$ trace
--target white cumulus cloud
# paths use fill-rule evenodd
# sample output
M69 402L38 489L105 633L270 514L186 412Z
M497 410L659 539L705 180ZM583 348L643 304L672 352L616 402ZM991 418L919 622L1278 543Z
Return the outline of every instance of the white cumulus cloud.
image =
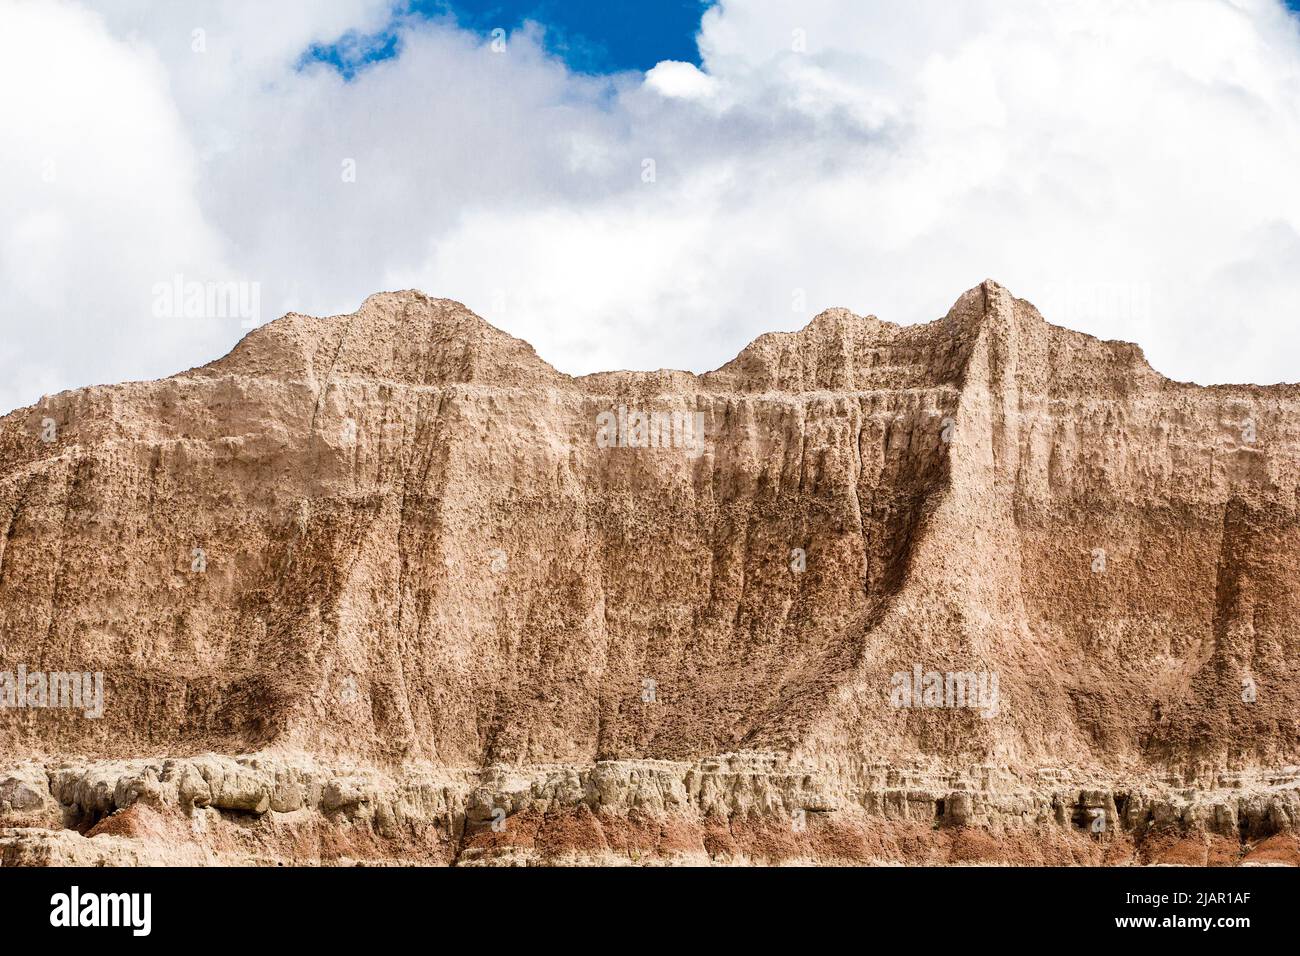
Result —
M763 330L798 328L819 308L840 305L902 323L937 318L962 290L990 276L1038 304L1050 320L1102 336L1138 341L1160 372L1203 382L1300 380L1294 357L1300 353L1300 27L1278 0L967 0L803 0L797 3L725 0L705 12L700 32L701 67L667 60L645 74L579 75L544 52L539 25L509 35L504 51L449 21L407 16L384 0L324 4L170 3L0 0L0 251L0 408L79 384L166 374L219 356L244 332L237 319L157 317L150 309L153 287L172 278L257 283L264 321L284 311L348 312L373 290L411 286L464 301L571 373L618 367L716 367ZM349 83L327 64L300 65L309 45L370 35L389 26L399 34L399 55L360 70Z
M716 81L692 63L666 60L659 63L646 73L645 84L649 87L668 97L691 99L707 98L715 92Z

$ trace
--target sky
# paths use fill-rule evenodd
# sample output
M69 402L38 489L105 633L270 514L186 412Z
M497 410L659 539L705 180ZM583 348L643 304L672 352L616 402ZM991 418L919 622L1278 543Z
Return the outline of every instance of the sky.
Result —
M593 75L628 70L648 70L664 59L700 64L695 37L710 0L666 0L653 4L623 0L511 0L507 2L482 2L478 0L416 0L393 10L390 20L371 34L353 32L331 41L314 43L304 54L299 67L320 61L334 66L345 78L352 79L370 65L400 56L402 19L413 16L470 30L491 38L494 30L513 33L529 22L542 25L541 46L548 53L562 60L569 69Z
M412 288L461 301L572 375L613 368L715 368L764 331L796 329L831 305L905 324L939 318L963 291L990 277L1036 304L1050 321L1099 336L1138 342L1160 373L1203 383L1300 381L1300 19L1279 0L802 0L620 2L376 0L177 0L0 0L0 353L0 412L76 386L163 376L219 358L251 327L292 311L321 315L351 312L373 291ZM233 290L230 309L201 294Z
M413 0L392 9L389 20L371 33L352 31L330 41L313 43L304 53L299 63L300 69L318 62L331 65L349 81L368 67L402 55L402 25L411 17L473 31L491 40L496 30L507 36L531 23L541 25L540 46L575 72L595 75L630 70L648 71L664 59L700 64L695 37L703 14L712 0L666 0L653 4L623 0L509 0L503 3L480 0Z

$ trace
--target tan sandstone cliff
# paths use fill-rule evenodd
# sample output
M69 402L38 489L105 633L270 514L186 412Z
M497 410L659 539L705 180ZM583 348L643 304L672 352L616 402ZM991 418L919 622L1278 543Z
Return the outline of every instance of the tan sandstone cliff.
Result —
M1058 328L993 282L965 293L943 320L909 328L830 309L798 333L763 335L718 371L564 375L457 303L412 292L375 294L355 314L321 319L292 314L252 332L224 359L165 380L67 391L0 419L0 671L103 673L103 716L68 707L0 707L0 862L122 862L1296 862L1300 818L1300 386L1197 386L1169 381L1150 369L1138 348ZM893 696L918 671L983 680L980 707ZM600 423L646 415L656 447L609 447Z

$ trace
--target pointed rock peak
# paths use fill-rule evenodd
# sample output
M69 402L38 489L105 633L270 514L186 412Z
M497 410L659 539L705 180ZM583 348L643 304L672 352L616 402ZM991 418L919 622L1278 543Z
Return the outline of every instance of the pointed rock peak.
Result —
M942 321L949 322L954 320L973 321L982 323L991 316L1008 314L1014 307L1015 299L1007 289L992 279L987 279L979 284L968 289L957 298Z
M976 288L982 291L987 299L989 299L1000 296L1010 296L1011 294L1007 288L991 278L986 278Z
M958 336L974 336L989 342L998 365L993 371L1014 375L1025 388L1042 390L1050 387L1048 383L1080 377L1092 377L1107 383L1103 387L1123 395L1136 382L1154 386L1169 381L1152 369L1139 346L1126 341L1106 340L1050 322L1030 301L1016 297L1005 287L990 278L959 296L943 322Z

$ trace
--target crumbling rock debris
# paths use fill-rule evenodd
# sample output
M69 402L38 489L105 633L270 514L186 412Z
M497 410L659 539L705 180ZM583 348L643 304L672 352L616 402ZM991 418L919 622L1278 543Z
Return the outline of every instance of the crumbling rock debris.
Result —
M1134 347L1057 328L994 282L966 292L943 320L907 328L830 309L799 332L763 335L716 372L614 372L570 378L457 303L412 292L375 294L354 314L320 319L292 314L251 332L224 359L161 381L81 388L0 417L0 863L578 864L607 863L1296 863L1300 809L1300 520L1300 386L1197 386L1163 379ZM19 708L3 680L21 664L27 673L103 673L104 713L51 698Z

